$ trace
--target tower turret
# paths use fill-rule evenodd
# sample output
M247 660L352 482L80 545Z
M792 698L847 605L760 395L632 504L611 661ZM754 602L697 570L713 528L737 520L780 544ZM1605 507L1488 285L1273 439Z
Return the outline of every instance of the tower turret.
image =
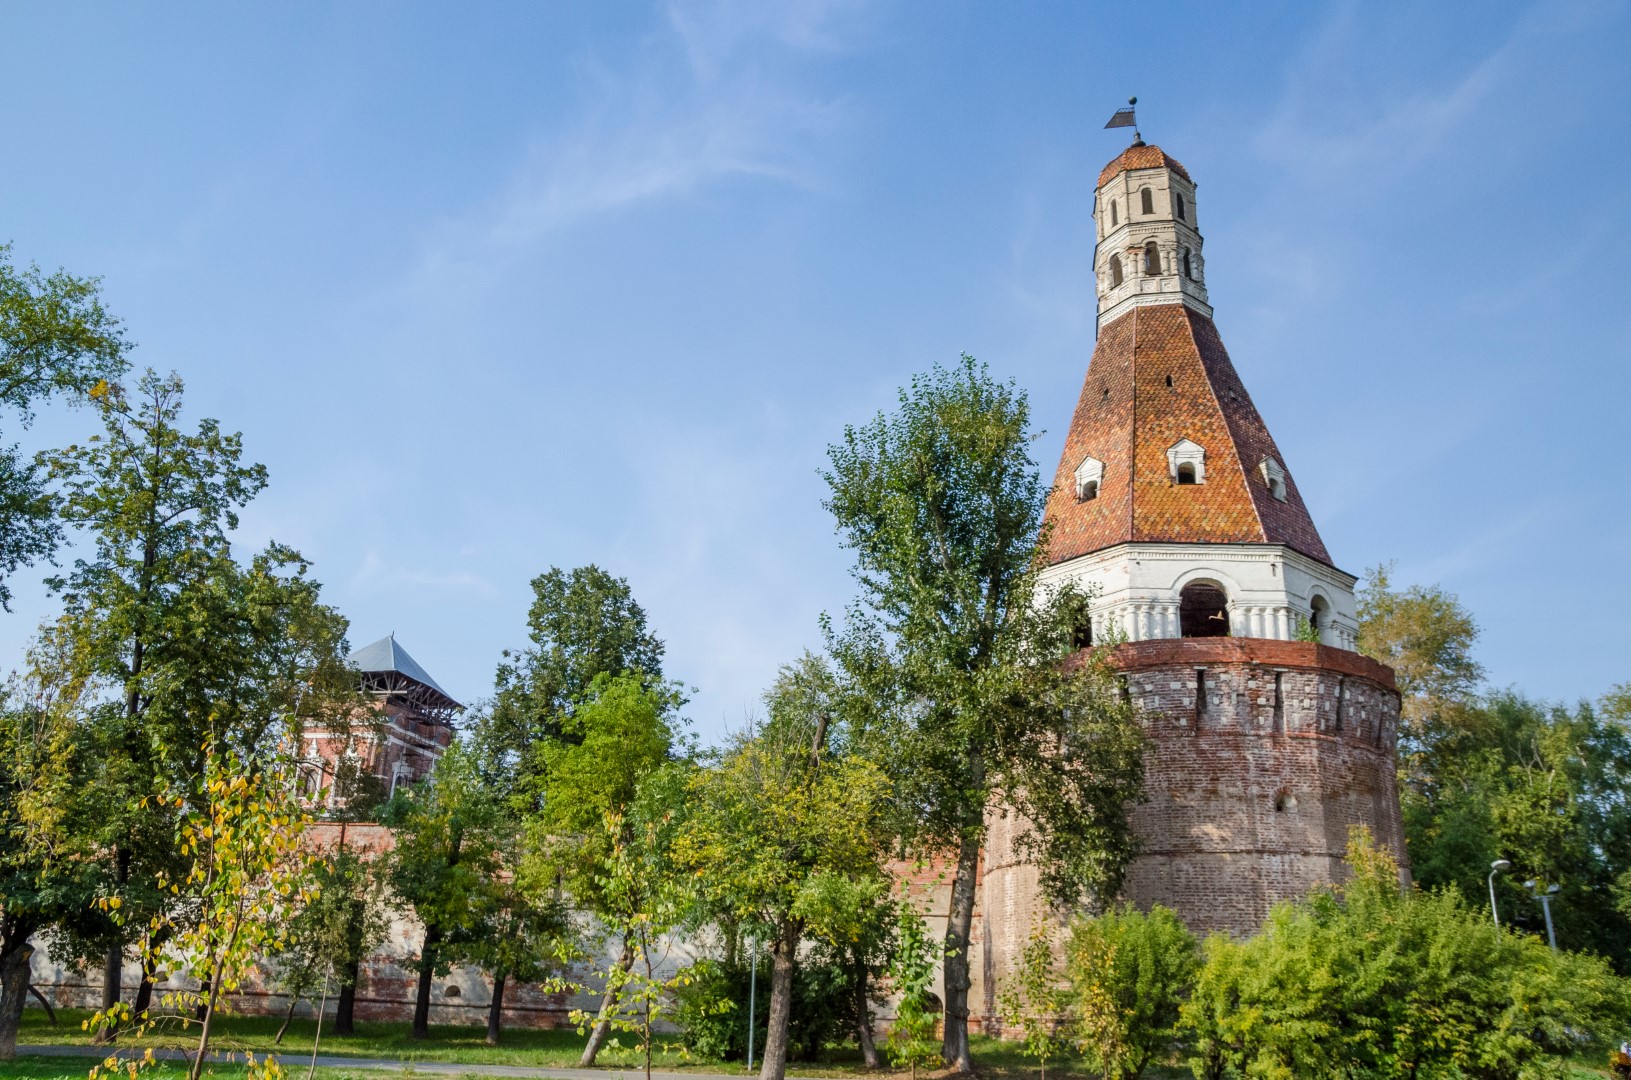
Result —
M1204 283L1203 241L1197 223L1195 186L1184 166L1157 147L1139 142L1122 153L1102 170L1095 192L1096 250L1095 267L1100 326L1108 323L1134 305L1182 302L1209 317L1212 313Z
M1099 338L1070 427L1049 505L1051 578L1070 578L1096 592L1090 631L1099 637L1112 628L1132 641L1193 636L1230 636L1288 640L1301 635L1352 649L1357 631L1354 576L1334 566L1286 463L1224 349L1206 295L1194 185L1185 167L1158 147L1139 142L1104 168L1095 192L1098 241Z
M1254 932L1273 904L1342 879L1349 829L1360 824L1404 862L1395 766L1399 698L1391 670L1356 652L1355 577L1333 564L1285 458L1246 390L1218 334L1207 295L1194 181L1183 164L1140 139L1104 167L1095 189L1098 337L1049 498L1046 581L1074 581L1090 592L1088 642L1113 643L1109 661L1120 671L1148 735L1144 802L1131 813L1142 847L1126 871L1125 896L1141 907L1164 903L1198 931ZM1023 852L1024 821L997 807L988 817L984 886L986 996L1014 969L1034 921L1053 910Z

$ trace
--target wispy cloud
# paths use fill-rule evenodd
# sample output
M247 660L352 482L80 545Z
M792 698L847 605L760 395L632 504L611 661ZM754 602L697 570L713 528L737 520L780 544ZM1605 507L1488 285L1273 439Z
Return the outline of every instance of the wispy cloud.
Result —
M461 592L472 592L488 597L497 595L497 590L491 581L474 572L457 570L429 571L391 564L375 550L368 550L350 580L350 587L356 591L386 591L410 587Z
M522 251L559 230L629 208L687 194L730 180L761 181L817 189L823 184L818 154L821 138L845 125L844 103L811 92L789 74L801 59L850 49L862 39L862 6L846 0L804 0L788 5L724 2L669 7L662 22L629 58L624 68L586 61L579 66L585 103L569 123L534 138L513 174L500 184L496 195L442 225L426 249L420 275L435 278L450 270L467 269Z

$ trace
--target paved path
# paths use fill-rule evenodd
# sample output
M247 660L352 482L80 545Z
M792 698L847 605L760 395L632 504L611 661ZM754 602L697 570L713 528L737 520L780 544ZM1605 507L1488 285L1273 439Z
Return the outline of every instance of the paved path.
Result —
M540 1080L608 1080L615 1077L644 1077L643 1069L635 1068L604 1069L554 1068L491 1064L465 1064L441 1061L403 1060L319 1054L316 1060L318 1067L426 1073L442 1075L472 1075L529 1078ZM38 1045L18 1044L18 1056L78 1057L97 1058L106 1056L107 1049L86 1045ZM653 1069L652 1080L743 1080L747 1074L716 1074L693 1072L660 1071ZM277 1055L292 1077L299 1072L298 1065L310 1063L311 1057L296 1051ZM155 1050L155 1056L164 1060L187 1060L191 1056L181 1049ZM225 1062L235 1055L211 1054L212 1060Z

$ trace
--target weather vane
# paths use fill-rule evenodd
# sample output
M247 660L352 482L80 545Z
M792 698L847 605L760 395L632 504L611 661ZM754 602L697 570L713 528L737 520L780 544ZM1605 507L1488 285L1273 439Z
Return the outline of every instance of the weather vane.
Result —
M1105 128L1135 127L1133 145L1138 146L1144 144L1140 133L1137 128L1135 108L1138 99L1134 96L1128 99L1128 106L1117 110L1106 124Z

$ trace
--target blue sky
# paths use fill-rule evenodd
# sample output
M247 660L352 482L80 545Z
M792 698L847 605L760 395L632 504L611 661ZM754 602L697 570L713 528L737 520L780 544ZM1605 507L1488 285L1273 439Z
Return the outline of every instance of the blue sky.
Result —
M358 2L339 5L13 4L0 8L0 75L4 88L0 230L19 258L102 276L109 305L127 320L139 363L183 373L193 410L239 430L273 482L243 519L242 542L288 541L308 556L360 645L391 631L458 698L485 695L500 649L521 643L532 575L592 561L628 578L669 648L670 673L697 687L691 713L707 739L740 723L779 664L818 642L817 615L842 608L853 591L816 474L844 423L867 419L915 372L968 350L1029 390L1042 436L1035 455L1050 475L1093 344L1091 183L1127 136L1100 126L1129 93L1139 94L1141 127L1195 176L1216 322L1340 565L1355 572L1392 558L1402 582L1438 582L1460 594L1485 629L1479 654L1495 683L1571 700L1631 678L1626 641L1631 317L1618 242L1631 218L1631 12L1619 2L1181 5L766 3L437 5ZM51 602L25 573L13 615L0 617L0 656L16 658ZM90 415L55 410L24 437L40 446L85 431Z

